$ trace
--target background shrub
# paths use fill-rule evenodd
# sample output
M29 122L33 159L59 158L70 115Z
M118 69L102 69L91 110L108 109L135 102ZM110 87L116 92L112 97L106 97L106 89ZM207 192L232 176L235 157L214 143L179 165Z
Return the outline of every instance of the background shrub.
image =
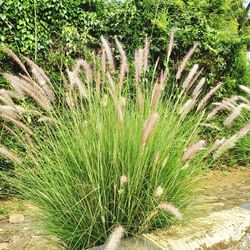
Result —
M247 78L246 53L249 42L249 28L246 19L246 12L242 7L241 0L218 0L206 1L190 0L186 1L180 0L152 0L134 1L130 0L124 1L93 1L69 0L65 1L43 0L7 0L0 2L1 13L0 18L0 40L10 46L14 51L27 55L49 70L51 64L59 66L70 56L76 57L81 54L84 46L93 47L99 47L99 39L102 34L110 40L116 36L121 40L128 52L132 54L134 48L141 46L146 36L152 39L151 46L153 62L159 55L163 63L167 49L170 30L176 26L176 38L175 51L172 57L173 62L179 61L194 41L200 42L200 54L194 59L204 67L210 83L217 81L224 81L224 86L220 91L224 93L230 93L237 88L238 83L243 83ZM1 68L5 70L10 66L2 60Z

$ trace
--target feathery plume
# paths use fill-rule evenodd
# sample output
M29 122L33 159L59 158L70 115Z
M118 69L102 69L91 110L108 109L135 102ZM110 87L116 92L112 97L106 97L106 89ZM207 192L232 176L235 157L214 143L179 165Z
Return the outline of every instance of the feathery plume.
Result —
M93 75L92 70L90 66L86 61L82 59L78 59L76 62L75 67L74 65L73 71L75 75L79 75L80 68L83 68L85 73L86 78L86 82L89 83L93 81Z
M151 107L155 107L160 98L161 94L162 88L159 83L158 80L158 78L155 83L152 91L151 102Z
M14 107L15 105L11 97L10 96L10 91L8 91L4 89L0 89L0 101L1 101L6 105Z
M250 105L244 104L246 103L241 103L239 106L235 107L232 113L224 120L223 124L226 126L230 126L234 120L238 118L241 114L241 111L244 109L248 109L246 110L250 111Z
M237 119L237 117L241 114L242 108L240 105L235 108L234 109L232 113L225 119L223 123L225 127L226 126L230 126L235 119Z
M241 103L239 106L241 106L243 108L248 110L249 112L250 110L250 104Z
M127 184L128 179L126 175L122 175L120 178L120 187L121 189L126 182Z
M25 80L26 82L33 83L33 80L28 77L27 76L20 73L17 75L19 75L21 79Z
M106 54L104 48L102 48L101 53L101 69L103 78L105 78L106 72Z
M44 93L50 101L53 101L55 99L55 95L52 89L53 88L51 83L49 79L43 70L31 60L29 58L25 57L24 57L26 61L29 65L31 68L32 74L33 76L37 81ZM25 76L22 76L25 80L29 82L29 80L32 84L37 85L32 80Z
M227 109L231 110L232 108L236 108L234 107L238 105L237 104L236 102L238 98L238 96L232 96L234 97L227 98L221 102L220 103L216 103L216 107L208 114L207 119L210 120L222 110L226 108Z
M194 53L197 47L198 47L198 43L195 43L193 46L185 56L182 61L178 69L176 74L176 78L177 80L180 79L180 78L185 67L187 63Z
M241 90L242 90L246 93L250 95L250 88L246 86L242 85L239 86Z
M236 137L235 135L230 138L224 141L218 148L214 153L213 156L214 159L216 159L221 156L224 152L234 147L237 141Z
M238 99L243 102L247 104L248 105L250 105L250 101L246 98L242 96L238 96Z
M115 106L119 121L122 123L123 123L124 119L122 108L121 102L120 101L117 97L113 97L114 102Z
M194 84L200 76L202 73L204 69L205 68L201 68L193 78L193 79L190 83L188 89L187 87L187 91L188 91L192 88Z
M153 113L148 119L145 124L144 127L143 131L142 132L142 138L141 143L143 151L145 147L145 145L147 141L151 135L154 129L156 124L159 119L159 114L157 113Z
M1 127L3 128L10 134L15 137L18 141L21 141L20 137L19 137L15 131L4 124L2 122Z
M25 132L25 137L27 141L29 144L30 145L34 147L34 144L32 139L30 135L26 133Z
M47 85L45 80L36 68L31 68L31 70L33 77L37 80L38 84L43 88L41 89L45 89L46 92L50 90L49 89ZM22 75L21 76L24 80L28 81L27 77Z
M92 51L91 55L92 53L92 57L91 57L93 61L93 70L91 70L95 73L93 73L95 77L98 68L97 63L97 59L99 59L99 57L97 56L95 51Z
M42 122L55 123L56 121L56 119L51 117L45 116L40 117L37 121L40 122Z
M49 100L40 89L24 80L19 77L16 76L8 73L4 73L3 76L9 81L11 85L20 96L24 96L24 92L25 93L29 96L42 108L47 111L51 110L52 108L51 104Z
M87 93L86 89L83 84L76 72L72 71L69 71L68 69L66 70L70 84L72 87L77 86L78 89L81 96L86 98L87 97Z
M226 102L224 101L223 101L220 103L216 103L216 107L214 108L208 113L207 118L209 120L210 120L222 110L223 110L224 107L226 107L225 103L222 102Z
M174 37L176 29L177 28L173 28L171 31L170 36L168 49L167 56L167 63L168 63L174 46Z
M119 86L120 84L120 90L122 89L124 82L124 80L125 76L129 69L128 64L128 60L126 54L126 53L123 48L121 44L118 40L119 39L115 38L116 45L119 52L121 56L121 60L120 73Z
M104 249L107 250L114 250L118 249L119 244L122 237L124 233L124 228L122 226L118 226L118 227L114 229L114 230L109 237L108 241Z
M241 139L242 138L249 133L250 129L250 123L248 123L248 124L241 128L239 132L235 134L237 135L236 136L237 140Z
M7 120L8 120L18 127L22 128L24 131L30 134L32 134L32 132L30 128L20 121L8 115L4 114L0 114L1 117Z
M135 52L135 81L137 85L139 84L142 72L143 66L143 53L144 53L143 49L137 49Z
M110 73L108 71L107 73L108 83L109 83L111 94L112 92L112 96L116 96L117 93L115 83Z
M14 91L9 90L11 91L8 90L7 92L10 98L12 98L12 101L14 99L18 100L23 99L23 97L19 95L19 94Z
M158 197L162 196L163 192L164 194L164 189L160 186L158 186L154 193L155 198L156 197Z
M12 106L3 105L1 106L0 107L0 114L6 115L12 117L14 119L18 119L20 115L24 113L24 109L18 106L14 107Z
M101 88L101 74L100 70L101 72L99 61L100 63L100 58L99 54L96 55L95 51L92 52L93 62L93 73L94 71L93 75L95 84L96 93L98 97L100 96Z
M194 99L198 99L197 98L201 92L204 85L206 81L206 78L201 78L196 87L195 87L193 92L192 95Z
M68 82L64 74L61 71L61 74L63 82L64 87L66 91L66 94L65 99L66 103L70 109L71 108L74 107L74 103L72 95L72 90L73 86L69 84L68 83Z
M141 88L138 86L136 90L137 95L138 103L139 112L142 112L143 108L143 94Z
M109 87L110 85L109 91L112 98L114 102L115 108L120 122L123 123L124 119L123 115L122 106L119 98L117 97L115 84L112 78L112 77L109 72L107 72L107 76L109 81Z
M11 106L1 105L0 108L0 113L2 114L6 114L12 117L16 118L17 116L16 109Z
M20 115L23 115L21 114L25 113L25 109L23 107L16 105L12 108L15 108L16 112ZM31 112L33 112L33 110L28 110Z
M181 108L180 110L180 114L184 115L184 116L188 114L192 109L195 105L196 101L197 100L190 98L192 99L188 99Z
M32 79L30 75L25 66L14 52L10 49L4 45L2 45L3 49L5 52L7 54L16 62L27 76L31 79Z
M165 88L163 86L167 79L167 70L163 71L165 72L161 71L161 72L159 80L159 84L162 86L162 90Z
M218 84L218 85L211 89L201 100L197 108L197 111L201 110L207 103L208 101L215 93L222 85L223 84Z
M22 88L22 86L27 84L26 81L18 77L8 73L4 73L3 76L8 81L9 81L10 84L16 93L16 94L19 98L17 99L24 99L24 96L25 94Z
M250 123L248 123L248 124L241 128L236 134L232 136L228 139L224 141L220 147L214 152L213 158L215 159L219 157L226 151L234 147L238 141L239 140L248 134L250 130Z
M61 74L62 79L63 83L63 85L66 91L67 91L71 88L68 86L70 86L63 72L60 72Z
M224 137L221 139L216 139L214 143L212 145L208 151L208 155L209 154L213 152L219 148L226 140Z
M156 105L158 102L160 98L161 94L161 93L164 89L164 84L166 80L167 76L166 72L161 71L161 73L159 79L157 79L155 83L152 91L151 100L151 107L157 106Z
M182 159L183 161L187 161L188 160L198 152L198 151L203 150L206 144L207 143L203 140L199 140L199 141L190 146L185 152Z
M182 217L182 215L178 209L171 204L167 203L161 203L163 204L159 204L158 207L160 209L170 213L176 217L177 219L181 219Z
M199 65L197 64L195 64L190 71L187 77L186 78L183 83L183 87L186 91L191 87L190 84L195 75L199 68Z
M4 157L12 161L13 163L20 164L22 163L22 161L16 154L12 152L8 149L4 147L0 147L0 154Z
M24 57L24 58L31 68L36 70L40 75L41 78L42 76L42 79L52 87L52 82L51 84L50 80L42 68L41 68L35 63L33 61L26 57Z
M115 70L115 66L112 52L108 42L102 35L101 37L102 45L104 50L106 54L109 67L110 72L113 73Z

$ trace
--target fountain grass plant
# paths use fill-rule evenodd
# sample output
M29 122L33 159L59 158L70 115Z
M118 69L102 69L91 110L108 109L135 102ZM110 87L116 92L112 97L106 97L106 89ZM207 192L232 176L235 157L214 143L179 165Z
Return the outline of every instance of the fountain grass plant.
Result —
M204 107L219 86L215 86L207 95L201 95L205 82L204 78L198 79L198 65L194 66L184 80L170 85L167 80L169 70L165 69L157 76L157 62L150 74L148 63L149 45L146 40L144 48L136 50L134 64L130 68L121 44L116 39L116 45L121 57L120 69L115 69L115 62L110 46L106 40L102 39L103 48L100 56L95 56L91 65L83 60L78 60L73 70L67 69L67 77L63 75L65 90L55 93L54 88L42 69L27 58L25 62L31 71L26 66L13 52L6 48L6 52L19 64L23 72L20 77L7 73L3 74L13 88L1 91L1 116L3 128L15 138L19 146L19 150L10 149L2 142L0 153L15 164L15 178L8 180L18 189L23 197L29 200L41 210L40 220L46 232L56 235L60 242L70 249L84 249L105 243L111 233L109 240L106 245L106 249L114 249L122 235L130 236L170 225L181 218L186 207L190 205L195 187L204 169L204 161L209 154L219 149L223 143L219 144L215 137L212 147L199 137L206 119ZM177 79L181 78L186 64L198 45L194 45L183 60L177 73ZM172 33L168 54L169 59L173 46L173 35ZM244 133L249 131L249 125L244 127ZM173 90L166 95L165 89Z

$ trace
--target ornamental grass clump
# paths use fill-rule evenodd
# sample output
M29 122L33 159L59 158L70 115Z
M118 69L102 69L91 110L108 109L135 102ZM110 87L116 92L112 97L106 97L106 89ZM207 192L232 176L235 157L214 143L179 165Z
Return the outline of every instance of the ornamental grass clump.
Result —
M203 170L203 163L209 154L219 154L224 150L226 139L220 142L214 138L216 145L211 145L199 136L206 118L204 107L220 84L207 93L201 94L206 79L196 76L201 74L198 65L192 69L192 74L187 74L187 78L170 85L168 81L168 68L160 71L157 64L152 68L148 65L149 41L145 41L145 47L135 51L135 62L130 64L119 40L115 41L117 50L120 54L120 62L114 59L113 52L109 43L102 37L103 46L100 55L95 55L91 64L82 59L78 60L73 68L68 68L62 75L65 90L57 91L43 70L26 57L23 63L13 52L6 48L6 52L20 65L22 72L19 76L3 73L11 87L7 90L3 90L0 94L2 105L0 111L2 129L13 136L19 149L10 149L7 141L2 141L0 153L15 164L15 177L9 180L19 191L22 196L40 208L40 221L47 233L56 235L60 242L70 249L84 249L105 243L106 249L115 249L119 244L120 238L167 226L182 218L186 208L190 203L194 188ZM176 78L183 79L185 66L198 45L196 43L179 66ZM249 129L249 125L231 139L232 143ZM173 45L173 33L168 52L169 59Z

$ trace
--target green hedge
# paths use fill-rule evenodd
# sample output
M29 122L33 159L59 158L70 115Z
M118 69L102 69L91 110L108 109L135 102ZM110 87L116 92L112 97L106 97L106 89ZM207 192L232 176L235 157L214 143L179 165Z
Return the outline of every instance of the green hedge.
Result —
M100 36L103 35L112 40L115 35L122 41L128 51L132 52L134 48L140 46L146 36L152 38L152 56L164 58L167 49L170 30L176 26L176 37L175 52L172 58L174 62L181 58L194 41L201 42L200 51L197 55L195 60L205 67L210 83L217 81L224 81L224 87L221 92L229 93L237 88L237 84L246 80L246 51L249 44L249 28L246 19L246 12L242 7L241 0L148 0L136 1L68 0L0 0L0 41L7 44L18 53L26 54L48 68L63 64L65 58L69 56L77 57L86 46L98 46ZM10 66L1 55L0 59L1 63L0 67L5 70Z

